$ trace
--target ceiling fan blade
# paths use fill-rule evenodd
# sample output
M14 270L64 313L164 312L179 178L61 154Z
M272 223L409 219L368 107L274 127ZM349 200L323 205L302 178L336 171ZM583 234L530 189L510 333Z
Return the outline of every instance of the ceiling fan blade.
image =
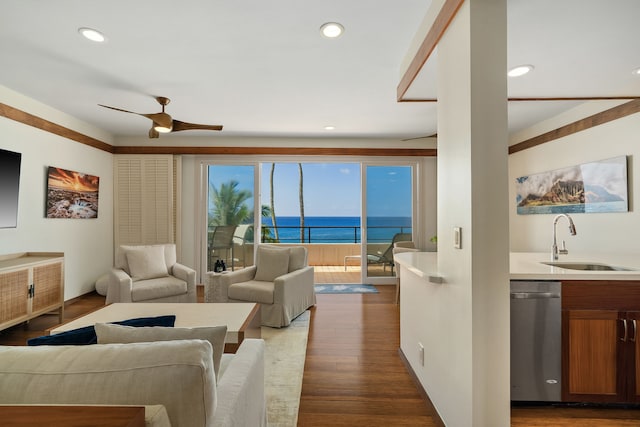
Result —
M208 130L221 131L224 127L221 125L209 125L190 123L180 121L173 119L173 125L172 132L187 130Z
M99 106L110 109L122 112L134 114L138 115L145 116L145 114L143 114L131 111L105 105L101 104L98 104Z
M425 139L437 137L437 133L434 133L434 134L417 137L402 139L403 142L408 141L421 139Z

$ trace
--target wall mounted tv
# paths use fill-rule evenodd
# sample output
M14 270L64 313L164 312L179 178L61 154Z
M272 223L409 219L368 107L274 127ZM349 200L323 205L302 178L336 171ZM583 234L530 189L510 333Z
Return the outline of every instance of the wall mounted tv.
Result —
M19 194L20 171L21 163L21 153L14 152L0 149L0 228L17 228L17 222L18 206Z

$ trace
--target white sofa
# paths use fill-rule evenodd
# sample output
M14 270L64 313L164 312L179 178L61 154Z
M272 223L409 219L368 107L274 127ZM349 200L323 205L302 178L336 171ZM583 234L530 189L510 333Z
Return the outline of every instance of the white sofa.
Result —
M147 425L166 426L195 427L213 426L220 427L253 427L266 426L266 407L264 389L264 341L260 339L248 339L243 341L235 355L224 354L217 384L213 366L213 352L211 344L204 340L188 340L125 344L101 344L82 346L39 346L35 347L9 346L0 347L0 405L37 404L133 405L146 407Z
M154 302L193 303L197 302L196 277L196 271L177 262L175 244L159 244L157 245L129 246L120 246L116 249L115 258L115 266L108 275L106 297L106 303Z

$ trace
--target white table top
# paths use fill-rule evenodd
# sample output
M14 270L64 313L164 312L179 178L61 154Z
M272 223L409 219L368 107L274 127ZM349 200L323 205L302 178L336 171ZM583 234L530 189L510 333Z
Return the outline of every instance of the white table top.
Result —
M245 322L248 316L257 304L253 303L114 303L79 318L50 330L52 334L101 323L117 321L140 317L151 317L165 315L176 315L175 327L199 327L227 325L226 342L237 342L238 333Z

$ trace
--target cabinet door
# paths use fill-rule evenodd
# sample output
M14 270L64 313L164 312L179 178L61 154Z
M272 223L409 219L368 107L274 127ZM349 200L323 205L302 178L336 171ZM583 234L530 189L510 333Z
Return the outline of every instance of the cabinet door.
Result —
M0 326L15 324L27 319L28 315L28 300L29 272L28 268L21 270L0 273Z
M62 292L62 262L56 262L54 263L37 266L33 268L33 276L34 292L32 302L32 314L47 311L59 307L62 302L63 297Z
M624 401L625 394L625 383L621 377L620 366L624 359L622 355L624 348L624 343L618 339L621 325L618 311L610 310L564 310L563 315L563 401L618 402Z
M637 311L633 312L627 312L626 316L628 332L627 340L628 344L627 349L628 353L627 364L627 376L629 383L628 391L629 395L628 401L635 402L640 402L640 333L637 328L640 326L640 312Z

